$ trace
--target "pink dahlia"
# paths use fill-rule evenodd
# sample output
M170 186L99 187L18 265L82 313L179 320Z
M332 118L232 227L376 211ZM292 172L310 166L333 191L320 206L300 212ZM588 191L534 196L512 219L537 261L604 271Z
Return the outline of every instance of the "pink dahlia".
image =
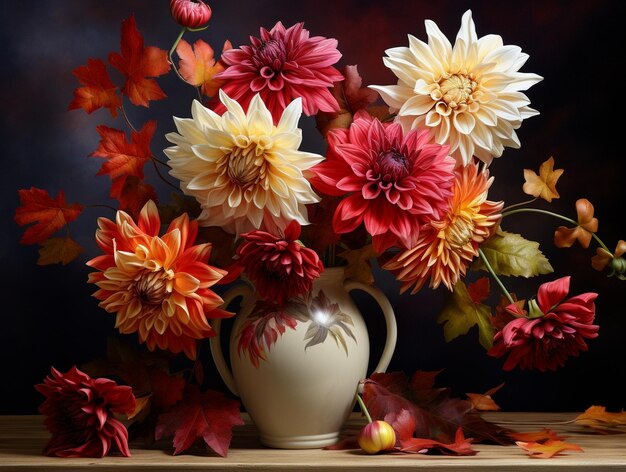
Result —
M409 249L417 242L421 227L430 221L443 218L449 206L448 199L452 194L455 160L448 155L448 147L431 143L426 130L411 130L404 136L401 126L396 123L383 123L364 112L358 112L349 129L332 129L328 135L328 151L326 160L312 168L315 173L312 183L319 191L335 196L348 195L338 206L333 219L333 230L338 233L350 233L364 221L366 229L372 236L374 248L379 253L398 243Z
M323 270L323 265L316 252L309 248L304 247L298 240L301 229L300 224L294 220L285 230L284 237L276 236L264 231L257 230L241 235L246 240L236 249L240 264L253 283L260 297L282 305L291 297L308 292L312 289L313 280L317 278Z
M122 422L115 418L114 414L131 414L135 408L135 398L130 387L117 385L114 381L103 378L93 379L74 367L64 374L51 367L51 375L45 378L44 383L35 385L36 389L47 398L39 407L39 412L46 416L44 423L51 434L51 438L43 451L45 455L63 457L103 457L108 454L112 446L125 456L131 456L128 444L128 433Z
M340 107L328 88L335 82L343 80L343 76L333 65L342 57L337 48L337 40L324 38L319 36L309 37L309 31L300 23L286 29L280 21L269 31L261 27L260 38L250 37L251 44L226 51L222 54L221 59L228 67L214 78L226 81L222 88L227 95L241 104L245 110L255 94L259 93L277 123L283 111L297 96L302 98L303 111L307 116L315 115L318 111L335 112ZM217 104L215 111L221 114L226 110L222 104Z
M592 324L595 316L595 305L596 293L586 293L564 300L569 290L570 280L569 276L541 285L538 291L537 300L529 301L530 313L526 313L514 304L508 305L507 310L518 317L508 323L494 336L494 344L488 353L496 358L509 354L504 366L504 370L511 370L518 365L522 369L556 370L557 367L563 366L566 359L571 356L577 356L579 352L588 350L585 340L597 337L599 326Z
M209 22L212 14L211 8L201 0L170 0L170 12L175 21L184 27L193 29L202 27Z

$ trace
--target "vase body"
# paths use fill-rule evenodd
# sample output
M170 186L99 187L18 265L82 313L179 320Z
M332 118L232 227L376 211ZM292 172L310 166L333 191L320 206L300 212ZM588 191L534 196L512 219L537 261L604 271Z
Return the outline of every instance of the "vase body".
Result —
M267 446L279 448L318 448L337 443L342 425L352 411L359 382L366 377L369 358L369 337L363 317L347 292L352 289L361 289L372 293L382 306L387 322L388 340L382 361L375 370L385 370L395 346L395 323L390 305L382 293L368 286L354 282L345 283L342 268L327 269L315 282L310 293L292 299L280 310L258 299L252 290L240 289L232 296L225 295L226 303L239 295L243 295L230 338L229 350L232 375L219 361L221 347L212 342L212 350L218 369L229 387L240 397L245 408L259 430L261 443Z

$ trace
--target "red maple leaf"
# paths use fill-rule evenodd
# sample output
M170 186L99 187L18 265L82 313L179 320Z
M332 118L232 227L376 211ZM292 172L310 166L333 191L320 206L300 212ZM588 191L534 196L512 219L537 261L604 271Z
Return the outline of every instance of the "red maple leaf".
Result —
M222 392L209 390L202 394L196 386L190 384L182 401L167 412L159 416L155 432L155 438L159 440L166 437L174 436L173 443L175 448L174 456L188 449L200 438L214 451L222 457L226 457L232 437L232 426L243 424L239 409L239 401L227 398Z
M472 301L476 304L480 304L489 297L490 287L489 279L486 277L482 277L474 282L467 285L467 290L470 297Z
M110 79L103 61L99 59L95 59L89 58L87 64L76 68L73 72L83 86L79 87L74 90L74 97L67 110L82 108L89 114L98 109L103 107L109 109L113 117L117 117L117 109L122 106L121 98L116 93L117 88Z
M90 156L100 157L108 159L102 166L97 175L107 174L113 179L123 176L134 176L143 180L143 170L145 163L153 157L150 148L150 142L156 128L156 120L147 122L139 132L131 131L131 142L127 141L125 132L102 125L98 126L97 130L101 137L98 148Z
M486 440L502 444L511 444L511 439L507 434L507 430L485 420L473 409L469 401L452 397L448 389L429 387L430 380L421 373L417 373L422 379L410 379L403 373L376 373L364 382L363 399L373 419L388 421L398 434L398 441L407 441L413 437L434 440L448 445L457 442L457 431L460 426L466 433L472 435L476 441ZM411 414L405 414L403 410Z
M149 200L157 201L157 195L156 191L152 185L148 184L142 179L133 175L123 175L114 179L111 187L110 196L116 199L120 202L120 209L125 211L135 218L138 216L145 203Z
M83 206L77 203L69 205L66 203L63 190L61 190L55 199L52 199L46 190L31 187L29 190L23 189L18 190L21 206L16 209L15 220L19 226L24 226L32 223L36 223L26 230L19 242L23 244L32 244L41 243L46 240L57 231L70 222L76 219L83 210Z
M166 51L153 46L144 47L144 39L137 29L135 20L133 16L122 22L120 54L113 52L109 54L108 59L109 63L123 74L126 79L121 92L128 96L131 102L136 105L149 106L149 101L162 99L167 97L153 77L157 77L169 72L170 66Z

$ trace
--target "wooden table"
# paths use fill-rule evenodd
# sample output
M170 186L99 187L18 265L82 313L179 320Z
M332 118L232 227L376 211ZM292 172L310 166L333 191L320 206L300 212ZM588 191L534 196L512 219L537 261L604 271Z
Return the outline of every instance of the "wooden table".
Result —
M140 445L131 444L132 458L110 456L102 459L65 459L44 457L40 454L48 438L40 416L0 416L0 469L23 471L76 471L96 469L106 471L178 471L182 470L295 471L342 470L351 471L386 470L469 471L542 471L548 470L565 471L626 471L626 434L602 435L594 434L572 424L561 424L575 417L575 413L512 413L500 412L485 414L485 418L520 431L533 431L548 427L569 436L568 441L579 444L585 452L569 452L551 459L533 459L516 446L475 445L478 455L467 457L415 455L367 455L357 451L297 450L275 450L259 446L254 427L249 424L237 428L228 457L224 458L197 451L193 454L171 456L171 449L143 449ZM363 420L355 416L348 422L347 429L357 429Z

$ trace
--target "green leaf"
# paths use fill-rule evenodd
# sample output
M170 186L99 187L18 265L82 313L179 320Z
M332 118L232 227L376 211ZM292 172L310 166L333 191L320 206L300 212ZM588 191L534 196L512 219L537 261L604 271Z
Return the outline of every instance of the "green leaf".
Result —
M539 243L527 240L518 234L501 231L493 236L481 245L482 250L490 264L496 274L507 276L521 276L527 278L550 273L554 271L548 260L539 249ZM488 270L481 258L477 258L472 267L473 270Z
M465 284L459 280L455 285L452 293L447 294L444 306L437 320L438 323L444 323L444 336L447 343L459 336L467 334L470 328L477 324L480 344L486 349L490 349L493 343L494 329L490 321L491 311L490 307L480 303L476 303L472 300Z

